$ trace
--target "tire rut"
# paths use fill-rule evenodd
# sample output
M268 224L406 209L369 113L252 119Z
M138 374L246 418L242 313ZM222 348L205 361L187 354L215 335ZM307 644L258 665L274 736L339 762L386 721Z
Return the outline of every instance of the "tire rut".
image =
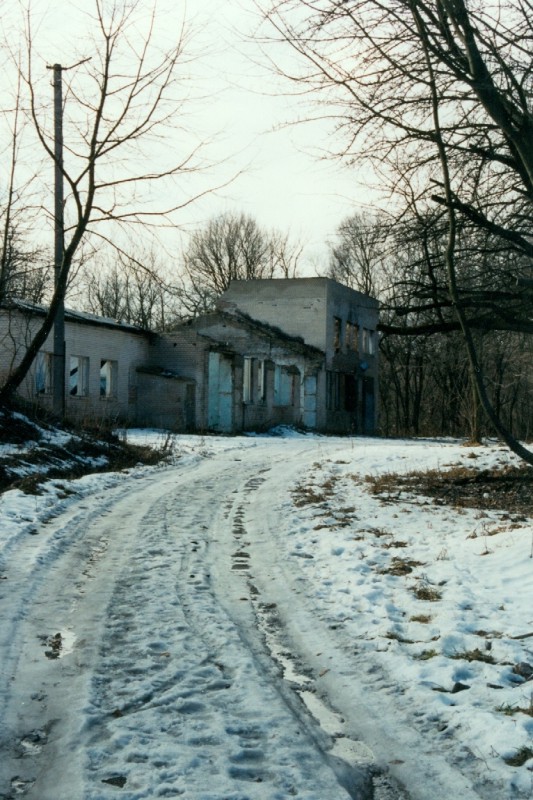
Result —
M337 777L339 784L344 787L350 796L359 800L408 800L408 795L376 763L373 753L362 741L349 737L343 716L332 708L325 697L318 695L313 671L294 650L276 603L264 598L254 574L254 536L250 534L253 521L248 521L249 512L253 510L253 495L267 480L262 469L260 474L249 479L244 486L241 498L233 503L233 513L226 512L231 524L234 546L231 568L237 571L245 584L254 618L254 626L248 627L246 635L253 650L260 652L269 674L273 674L281 696L309 734Z
M128 800L186 796L190 800L285 800L289 797L367 800L371 788L368 770L358 770L333 753L335 737L322 728L287 675L273 642L283 642L283 628L275 608L264 598L255 581L255 534L249 526L250 508L272 473L264 458L247 451L236 459L226 453L203 460L188 471L170 469L82 502L50 522L54 528L47 554L34 571L21 597L26 604L11 633L25 642L12 650L13 696L27 696L25 708L16 708L7 696L3 744L6 756L0 768L0 800L112 800L119 791ZM56 776L60 771L69 795L58 794ZM46 658L45 649L58 654Z

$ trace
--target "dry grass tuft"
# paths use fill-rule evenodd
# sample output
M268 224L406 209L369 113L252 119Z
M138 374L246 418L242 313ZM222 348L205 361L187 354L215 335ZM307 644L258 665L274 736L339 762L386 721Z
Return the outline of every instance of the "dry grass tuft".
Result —
M399 576L410 574L415 567L424 566L423 562L417 561L412 559L408 559L394 556L391 561L391 564L386 568L379 570L380 574L389 574Z
M489 653L481 650L479 648L475 648L468 651L457 652L449 657L455 660L464 660L468 662L476 661L486 663L493 664L497 663L493 656Z
M388 473L377 476L365 476L365 481L368 491L385 502L396 502L402 494L430 497L438 505L448 504L458 508L470 507L484 509L497 509L527 517L531 516L531 496L533 492L533 468L529 466L516 467L507 465L481 470L461 465L442 470L426 470L403 473Z
M427 649L422 651L420 653L413 656L414 659L423 661L425 660L429 660L434 657L438 655L438 652L434 649Z
M295 488L292 492L293 502L296 507L300 508L309 505L319 505L328 501L333 496L335 487L337 480L334 476L330 476L319 486L307 484L297 484Z
M409 639L402 636L398 633L394 631L389 631L385 634L385 638L407 644L413 644L414 640Z
M519 767L524 765L527 761L533 758L533 749L529 747L525 746L520 749L516 751L514 755L510 757L504 758L505 763L511 766Z
M427 624L431 622L432 618L430 615L422 614L416 614L418 615L411 616L409 620L411 622L417 622L423 624Z
M507 704L503 704L495 709L496 711L504 714L507 716L512 716L518 713L521 713L533 717L533 695L528 706L524 707Z
M425 583L421 583L414 586L412 590L416 597L420 600L431 602L435 602L441 599L442 595L438 590L431 586Z

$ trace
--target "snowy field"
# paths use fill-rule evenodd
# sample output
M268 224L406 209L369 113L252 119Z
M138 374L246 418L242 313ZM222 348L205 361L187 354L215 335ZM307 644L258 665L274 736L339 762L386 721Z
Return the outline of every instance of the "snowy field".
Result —
M175 437L172 464L78 479L49 481L38 496L11 490L0 495L0 748L0 800L133 800L181 797L192 800L325 800L381 798L424 800L533 798L533 527L530 520L492 510L458 509L403 492L389 498L372 494L364 477L415 470L513 463L513 457L497 445L472 450L454 441L350 439L285 434L278 437ZM162 435L130 430L127 438L142 442Z

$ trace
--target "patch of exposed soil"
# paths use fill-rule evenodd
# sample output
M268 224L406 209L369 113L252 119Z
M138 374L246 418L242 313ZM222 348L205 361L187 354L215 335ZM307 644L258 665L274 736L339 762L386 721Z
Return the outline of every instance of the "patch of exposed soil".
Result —
M28 420L17 414L11 414L0 411L0 444L26 444L31 441L39 441L42 435L38 427L33 424Z
M395 474L366 478L370 491L385 501L393 502L406 492L431 498L435 504L505 511L514 516L525 517L533 516L533 468L528 466L518 467L510 467L479 470L465 467L455 468L448 471L440 470L419 471L405 474Z

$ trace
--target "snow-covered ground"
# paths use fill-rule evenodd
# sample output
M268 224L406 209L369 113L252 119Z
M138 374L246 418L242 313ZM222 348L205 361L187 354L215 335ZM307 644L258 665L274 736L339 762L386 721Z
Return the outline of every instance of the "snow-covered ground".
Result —
M497 445L476 449L476 457L458 442L357 439L288 435L277 437L207 438L176 436L173 464L45 484L40 496L12 490L0 495L0 798L40 800L131 800L184 797L193 800L327 800L410 797L414 800L533 797L533 680L526 680L533 661L533 524L496 511L454 508L403 493L388 502L370 493L364 476L465 464L479 468L513 460ZM139 431L127 435L141 441L152 434Z

